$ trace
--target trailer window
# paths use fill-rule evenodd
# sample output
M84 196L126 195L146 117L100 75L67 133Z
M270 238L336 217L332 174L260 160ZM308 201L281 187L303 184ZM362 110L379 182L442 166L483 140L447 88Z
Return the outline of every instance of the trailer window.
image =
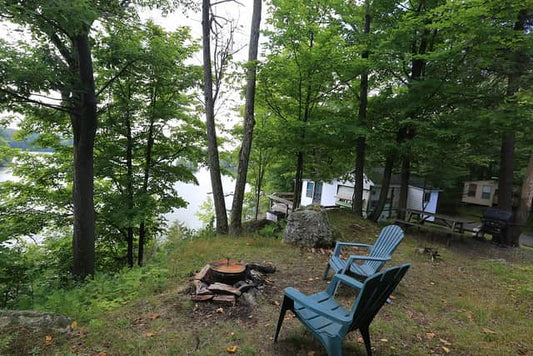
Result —
M470 183L468 189L468 196L471 197L475 197L476 195L477 188L477 184Z
M488 185L483 185L482 188L482 193L481 198L485 200L489 200L491 196L492 187Z

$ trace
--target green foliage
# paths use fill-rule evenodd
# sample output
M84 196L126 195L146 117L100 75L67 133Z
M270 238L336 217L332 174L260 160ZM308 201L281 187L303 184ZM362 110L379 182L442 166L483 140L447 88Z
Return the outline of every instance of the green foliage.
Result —
M330 20L331 5L318 1L306 4L289 1L274 1L271 10L271 30L267 31L270 39L268 46L269 53L264 64L259 68L258 81L258 103L268 120L268 141L275 153L278 164L283 165L284 175L290 175L294 170L295 158L298 151L305 154L305 177L328 180L346 168L346 161L340 161L333 158L349 151L351 147L347 147L352 140L349 136L347 122L352 117L339 103L339 96L346 88L344 76L349 76L344 70L348 54L339 43L343 43L339 24ZM345 100L344 105L351 105Z
M0 232L0 241L39 234L48 229L52 231L57 230L69 225L72 213L70 204L71 198L71 186L67 184L71 174L69 162L70 150L64 149L51 154L33 154L20 152L15 155L16 163L11 166L12 172L16 179L15 181L0 182L0 220L3 228Z
M167 237L169 242L174 241L187 240L191 239L195 237L195 231L188 229L185 225L181 223L176 221L171 225L167 231Z
M279 223L266 224L262 229L258 231L258 235L263 237L267 237L280 239L282 236L285 229L286 223L285 219L278 222Z
M199 78L198 68L184 63L198 49L191 41L188 30L183 27L169 34L158 26L150 22L139 28L113 23L108 26L107 33L96 48L97 63L101 69L101 82L111 82L104 94L108 100L96 146L95 170L98 181L98 197L101 202L101 216L106 222L99 231L108 241L119 240L127 236L128 229L138 230L138 226L143 223L149 233L146 237L151 238L161 232L162 215L174 208L185 207L186 203L173 188L176 181L196 183L192 169L203 157L203 125L189 107L192 97L187 93ZM115 78L117 71L121 73L120 78Z
M89 279L81 283L74 281L70 272L72 255L70 249L70 238L66 235L46 239L42 245L37 245L26 243L0 250L0 294L0 307L5 308L30 309L51 311L67 315L77 320L87 321L94 315L118 308L129 301L136 299L148 293L156 292L167 286L168 276L168 270L161 266L168 250L173 247L170 242L157 245L157 249L144 268L122 269L115 272L98 272L93 279ZM100 250L96 253L105 253Z
M116 309L132 300L136 299L149 292L156 292L166 286L169 271L158 267L149 265L143 268L125 269L114 275L104 274L96 274L94 278L78 286L71 289L55 290L45 298L35 302L34 308L52 311L70 316L76 320L89 321L93 315Z
M213 199L211 196L208 196L204 202L199 206L199 209L195 216L205 225L203 226L208 230L213 230L214 228L215 215Z
M29 289L27 288L28 278L27 272L29 268L23 249L20 247L10 247L0 246L0 308L5 308L13 305L13 301L17 299L20 294L29 293Z

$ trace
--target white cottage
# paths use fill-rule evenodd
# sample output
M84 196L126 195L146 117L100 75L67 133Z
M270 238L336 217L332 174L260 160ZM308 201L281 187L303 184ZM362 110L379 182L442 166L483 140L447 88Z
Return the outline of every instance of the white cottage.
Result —
M354 187L354 182L346 178L339 178L327 183L317 182L307 179L303 180L302 191L300 205L304 206L312 204L319 204L323 206L338 206L351 207ZM408 190L407 208L436 213L440 190L425 185L420 178L413 176L409 185ZM399 205L400 183L400 175L392 175L386 203L379 220L396 217L397 210ZM381 184L375 184L365 173L363 188L363 216L370 214L377 205L381 188ZM348 175L351 179L354 176Z
M313 204L318 204L324 206L351 206L351 203L354 189L353 174L350 178L348 174L346 177L334 179L330 182L325 183L321 182L317 182L307 179L303 180L300 204L301 206L305 206ZM370 196L370 190L373 183L365 174L364 176L363 191L363 210L365 210Z

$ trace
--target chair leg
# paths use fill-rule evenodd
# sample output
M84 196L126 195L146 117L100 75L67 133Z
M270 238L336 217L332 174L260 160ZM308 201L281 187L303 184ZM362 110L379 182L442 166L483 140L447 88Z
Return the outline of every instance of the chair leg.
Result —
M323 276L323 280L326 280L329 272L330 267L329 263L328 263Z
M326 347L328 356L342 356L342 350L343 340L341 339L336 338L334 339L330 339Z
M366 326L361 326L359 329L363 338L368 356L371 356L372 354L371 348L371 344L369 332L369 327L368 325Z
M285 295L282 303L279 317L278 321L275 335L274 340L274 342L277 342L278 337L282 324L284 320L285 314L288 309L293 311L294 305L294 301L286 296Z

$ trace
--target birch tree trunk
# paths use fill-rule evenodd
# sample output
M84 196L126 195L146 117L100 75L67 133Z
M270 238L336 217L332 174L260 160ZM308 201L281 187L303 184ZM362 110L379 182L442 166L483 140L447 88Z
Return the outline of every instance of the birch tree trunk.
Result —
M249 50L247 74L247 82L245 103L244 134L242 143L239 154L239 159L236 183L232 205L230 233L236 235L240 234L242 229L242 211L246 181L248 170L249 160L255 122L254 115L255 93L256 84L257 60L261 14L262 0L254 0L253 12L249 45Z
M354 187L354 192L352 202L352 206L354 211L357 215L362 216L363 208L364 170L366 141L364 134L356 140L356 157L354 177L355 178ZM358 116L359 124L363 126L366 124L368 97L368 69L365 69L361 76L360 93L360 100ZM365 20L363 32L365 36L369 36L371 19L370 12L370 0L365 0ZM362 59L369 59L369 52L367 48L361 55Z
M208 145L208 162L212 187L216 219L216 232L222 234L228 233L228 226L227 215L221 178L218 148L215 123L212 71L210 37L211 28L210 5L210 0L202 0L202 34L203 56L204 94L205 100L206 122L206 126Z

